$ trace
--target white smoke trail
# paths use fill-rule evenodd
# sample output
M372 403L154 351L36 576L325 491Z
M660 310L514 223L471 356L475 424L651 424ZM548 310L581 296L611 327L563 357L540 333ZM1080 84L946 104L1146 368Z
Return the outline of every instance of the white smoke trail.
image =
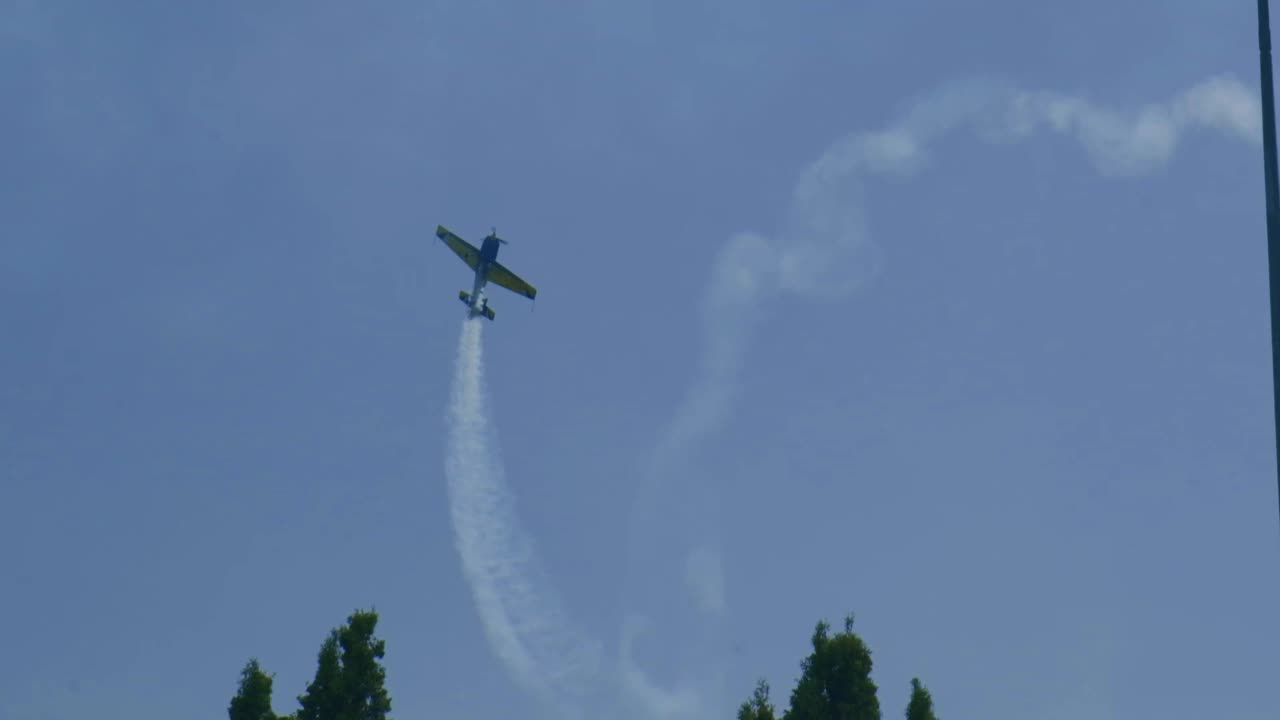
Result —
M732 236L717 257L703 304L703 341L698 374L682 405L662 435L633 516L633 555L643 547L679 544L685 582L711 636L714 617L726 606L713 512L717 491L714 483L692 481L685 466L692 447L723 424L737 395L737 377L752 320L764 302L782 292L826 300L846 295L872 279L881 269L881 251L867 236L859 194L864 181L879 174L909 175L925 165L927 144L964 125L988 142L1017 142L1043 128L1072 135L1082 143L1103 175L1146 173L1168 162L1185 130L1205 127L1256 143L1261 133L1256 98L1234 79L1222 77L1195 86L1169 102L1123 114L1068 95L1019 91L988 82L959 83L924 98L897 124L883 131L853 134L831 145L797 180L789 219L773 238L751 232ZM447 471L458 550L490 643L520 684L572 715L599 665L599 650L566 622L534 559L531 542L520 531L497 449L496 433L486 420L480 320L463 322L451 408ZM678 689L662 688L641 671L632 654L637 637L654 626L642 613L626 615L619 645L618 678L626 694L623 708L644 717L695 717L720 713L721 668L686 673ZM644 583L645 589L663 589L662 584ZM685 635L684 645L696 644L695 638Z
M867 235L860 195L865 182L878 175L908 176L926 165L928 144L966 126L985 142L1000 144L1024 141L1043 128L1076 138L1104 176L1132 176L1157 170L1171 159L1184 133L1200 128L1252 143L1261 142L1261 111L1255 94L1231 76L1217 76L1195 85L1168 101L1125 112L1102 107L1085 98L1049 92L1027 92L982 78L953 84L920 98L897 124L881 131L853 133L832 144L802 172L795 185L789 216L776 236L740 232L728 240L717 257L704 301L698 374L659 442L653 466L640 487L632 518L632 556L651 554L656 542L683 535L682 557L672 562L686 567L687 586L696 607L714 614L726 605L712 512L718 490L713 479L690 477L683 467L692 448L722 425L737 395L739 370L752 321L765 302L782 292L821 301L843 297L865 285L881 272L883 252ZM719 712L717 689L685 683L678 689L662 689L642 672L628 652L638 628L654 626L640 612L631 612L624 618L619 657L625 687L651 717L695 717L708 711ZM690 493L701 496L701 502L690 502Z
M446 470L457 549L481 619L492 648L523 687L557 707L560 716L579 714L580 698L598 667L599 649L567 623L533 552L533 544L519 527L510 490L505 483L495 427L489 422L484 381L482 337L483 319L464 319L459 342L451 399Z

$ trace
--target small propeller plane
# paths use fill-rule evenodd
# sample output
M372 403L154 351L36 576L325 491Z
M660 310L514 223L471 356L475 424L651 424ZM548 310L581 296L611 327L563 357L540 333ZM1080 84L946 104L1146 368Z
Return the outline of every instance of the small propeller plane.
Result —
M437 226L436 235L474 271L474 283L472 292L460 291L459 299L470 308L469 318L482 315L493 321L495 317L495 311L487 306L488 298L484 296L483 289L488 281L534 300L537 291L534 287L496 261L499 245L509 242L497 236L496 227L484 240L479 250L443 226Z

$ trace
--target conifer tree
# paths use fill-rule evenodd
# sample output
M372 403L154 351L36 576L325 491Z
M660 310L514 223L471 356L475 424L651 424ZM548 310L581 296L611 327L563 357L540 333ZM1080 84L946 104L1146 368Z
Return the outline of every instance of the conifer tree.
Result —
M910 700L906 710L906 720L939 720L934 712L931 694L918 678L913 678L911 682L912 691Z
M257 658L249 660L242 671L237 692L230 702L228 709L229 720L277 720L271 706L271 699L273 678L261 669Z
M813 651L801 664L802 673L792 693L790 709L783 715L783 720L881 720L881 715L877 695L877 687L871 679L872 662L870 650L861 638L852 631L853 615L848 615L845 620L844 632L829 636L829 625L824 621L818 621L811 639Z
M385 656L385 641L374 637L378 617L375 611L358 611L351 615L338 636L342 654L342 692L345 708L349 714L340 720L385 720L391 708L390 698L385 687L385 670L379 661Z
M304 694L298 697L301 707L296 720L388 720L391 703L385 684L385 670L379 662L385 653L385 641L374 637L378 617L375 611L357 611L349 616L345 625L330 632L319 653L316 675Z
M774 708L769 700L769 686L766 680L760 678L751 698L741 704L737 716L738 720L775 720Z
M317 670L313 680L308 685L304 694L298 697L301 707L297 714L298 720L341 720L341 712L343 708L342 689L342 671L340 663L338 639L340 631L333 629L325 640L318 655Z

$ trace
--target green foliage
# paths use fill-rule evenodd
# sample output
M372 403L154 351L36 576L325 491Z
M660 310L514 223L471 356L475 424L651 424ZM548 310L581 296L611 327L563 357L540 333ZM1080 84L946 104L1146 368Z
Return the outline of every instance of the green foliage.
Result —
M318 652L316 674L298 700L301 709L292 715L278 716L271 709L272 677L263 671L256 659L251 659L242 670L238 690L228 708L229 720L387 720L392 705L385 685L386 672L380 661L385 655L385 641L374 637L378 619L376 611L356 611L348 617L345 625L331 630ZM872 663L870 649L853 630L854 615L846 616L843 631L832 636L828 622L819 620L811 637L812 651L801 663L801 674L791 694L790 703L781 720L882 720L875 683L871 679ZM737 720L776 720L777 716L769 696L770 688L766 680L759 679L751 698L739 705ZM918 678L911 679L912 694L906 710L907 720L936 720L931 694Z
M229 720L276 720L276 716L271 706L271 699L273 678L262 670L257 659L251 659L242 670L237 693L232 699L228 708Z
M881 720L876 684L870 678L872 667L871 653L862 639L853 632L854 617L851 613L845 618L844 631L831 636L829 623L820 619L811 637L812 651L801 663L801 675L791 693L789 706L782 715L783 720ZM769 685L760 679L752 698L739 707L738 720L774 720L775 712L768 700Z
M348 618L348 623L338 635L342 651L344 708L347 713L341 720L385 720L391 708L389 696L385 688L385 670L379 661L385 656L385 641L374 637L378 616L371 610L366 612L356 612Z
M852 631L853 615L845 618L845 630L833 636L829 635L830 625L824 621L818 621L811 639L813 651L801 664L802 673L791 696L791 706L783 716L783 720L880 720L881 716L877 695L877 687L870 677L872 667L871 652L862 639Z
M931 694L918 678L913 678L911 682L912 690L910 701L906 710L906 720L939 720L934 712Z
M322 645L318 655L316 673L303 695L296 697L301 707L295 714L277 717L271 710L270 702L272 678L261 671L256 660L251 660L242 673L239 692L232 700L229 709L230 720L387 720L392 705L385 684L385 671L380 662L385 653L385 641L374 637L378 617L376 612L356 610L342 627L332 629Z
M782 715L783 720L880 720L881 714L877 697L877 687L870 677L872 668L871 653L862 639L853 632L854 615L845 617L844 631L832 636L827 621L818 621L811 637L813 652L801 662L801 674L790 696L790 706ZM751 698L740 705L737 720L775 720L774 708L769 704L769 685L761 678ZM906 709L907 720L939 720L934 712L931 694L918 678L913 678L911 699Z
M339 630L333 629L325 640L318 655L317 670L312 682L308 684L305 693L297 698L301 706L297 714L298 720L339 720L343 706L343 676L339 654Z
M385 655L385 641L374 637L378 616L373 610L353 612L343 627L332 630L320 650L316 675L304 694L298 697L301 708L298 713L298 720L386 720L391 707L389 696L385 688L385 670L378 661Z
M769 701L769 686L766 680L760 678L750 700L742 702L737 715L738 720L775 720L774 708Z

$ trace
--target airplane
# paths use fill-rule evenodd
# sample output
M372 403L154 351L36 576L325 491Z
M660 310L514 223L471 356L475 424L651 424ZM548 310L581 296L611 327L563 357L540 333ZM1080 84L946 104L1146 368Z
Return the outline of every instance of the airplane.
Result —
M498 237L495 228L484 239L479 250L443 226L438 224L436 235L474 271L473 292L460 291L459 299L470 308L468 318L482 315L492 321L495 317L495 311L487 305L489 299L483 295L483 287L490 282L534 300L537 292L534 287L497 262L496 258L500 244L508 244L506 240Z

